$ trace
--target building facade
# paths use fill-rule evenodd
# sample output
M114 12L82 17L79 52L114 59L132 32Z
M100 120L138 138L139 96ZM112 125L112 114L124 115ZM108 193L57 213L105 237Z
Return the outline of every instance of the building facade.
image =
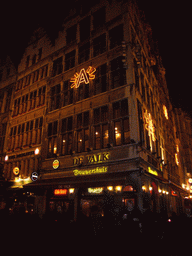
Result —
M141 20L139 11L134 1L109 1L94 1L88 6L77 1L77 5L64 20L63 29L53 45L42 28L35 31L19 65L9 121L5 139L4 153L6 157L4 164L4 177L13 182L12 189L20 189L22 195L29 195L24 199L26 208L30 205L40 216L54 209L68 213L71 219L77 219L80 211L89 217L92 205L97 205L101 214L105 215L110 208L131 210L136 207L142 212L149 208L155 212L165 211L169 214L174 211L178 213L182 211L184 199L188 192L182 185L185 181L185 172L180 163L180 139L176 135L176 129L175 118L169 96L165 77L165 73L160 56L153 49L151 41L151 28ZM31 174L39 178L32 182L30 178ZM109 204L109 198L113 198L113 203ZM30 194L30 204L26 202Z

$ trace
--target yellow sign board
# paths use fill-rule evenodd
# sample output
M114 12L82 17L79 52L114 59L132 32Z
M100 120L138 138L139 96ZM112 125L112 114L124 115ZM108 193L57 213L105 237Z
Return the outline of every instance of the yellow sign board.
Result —
M154 175L157 176L158 176L158 172L154 170L149 167L148 166L148 171L149 173Z

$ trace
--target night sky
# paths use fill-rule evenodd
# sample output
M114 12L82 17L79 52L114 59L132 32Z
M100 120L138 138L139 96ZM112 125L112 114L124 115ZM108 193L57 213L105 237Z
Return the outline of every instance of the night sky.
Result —
M166 72L167 82L171 100L175 107L181 107L192 116L191 82L192 44L191 28L192 20L190 1L185 0L181 1L153 0L137 0L140 7L144 12L146 21L152 26L153 36L154 41L158 41L159 50ZM10 1L9 0L1 2L0 17L0 26L1 38L0 42L1 46L0 51L0 58L4 58L8 54L15 64L18 64L23 54L33 30L41 26L45 28L47 32L52 38L57 37L58 30L61 30L61 26L63 18L68 12L68 8L63 3L67 0L61 1L56 0L54 1ZM70 0L71 5L73 5L74 0Z

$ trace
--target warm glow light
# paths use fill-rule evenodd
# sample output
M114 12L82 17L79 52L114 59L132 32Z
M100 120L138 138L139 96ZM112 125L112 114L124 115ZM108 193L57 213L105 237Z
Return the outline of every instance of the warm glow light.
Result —
M168 120L168 113L167 108L164 104L163 107L163 111L166 119Z
M163 191L160 189L157 191L160 193Z
M8 155L5 156L5 161L8 161Z
M66 195L67 193L67 189L55 189L54 191L54 195Z
M175 161L178 166L179 164L179 162L177 153L175 153Z
M122 186L116 186L115 188L119 193L122 189Z
M83 83L88 84L89 82L89 80L91 80L95 79L95 75L94 74L96 70L96 69L90 66L89 66L87 70L84 69L84 68L80 70L80 72L75 74L73 78L71 78L70 82L72 82L71 88L78 88L82 82Z
M155 142L156 141L155 132L155 128L153 124L152 118L150 113L147 112L147 109L146 112L144 114L145 123L145 127L148 131L149 136L151 136L153 141Z
M75 189L73 188L69 188L69 193L72 194L74 193Z
M95 188L88 188L88 192L92 194L97 194L102 193L103 189L102 187L99 187Z
M106 188L110 191L114 190L113 189L113 186L109 186Z
M36 154L34 155L38 155L40 151L39 148L36 148L34 153Z
M142 186L142 190L145 191L146 189L146 187L144 186Z
M156 176L158 176L158 172L154 170L149 167L148 168L148 172Z
M152 191L153 188L150 186L149 189L149 191Z

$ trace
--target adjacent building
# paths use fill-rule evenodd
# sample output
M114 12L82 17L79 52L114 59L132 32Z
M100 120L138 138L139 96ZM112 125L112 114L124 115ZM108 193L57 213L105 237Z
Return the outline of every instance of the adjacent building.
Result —
M92 205L97 205L102 216L108 213L110 208L131 210L136 207L142 212L149 208L155 212L166 211L169 215L174 211L178 213L183 211L184 205L184 199L188 194L186 172L181 159L185 153L180 146L182 142L182 137L177 136L178 120L175 116L169 97L165 76L165 70L162 64L161 58L152 44L150 26L142 21L135 1L98 1L90 1L89 6L78 1L74 8L64 20L63 27L53 45L42 28L35 31L18 67L17 76L5 138L5 144L3 153L6 157L4 163L4 177L13 183L10 189L17 190L25 205L27 211L32 209L41 216L53 209L67 213L70 219L77 219L80 211L89 217ZM113 203L109 204L109 198L113 198Z

